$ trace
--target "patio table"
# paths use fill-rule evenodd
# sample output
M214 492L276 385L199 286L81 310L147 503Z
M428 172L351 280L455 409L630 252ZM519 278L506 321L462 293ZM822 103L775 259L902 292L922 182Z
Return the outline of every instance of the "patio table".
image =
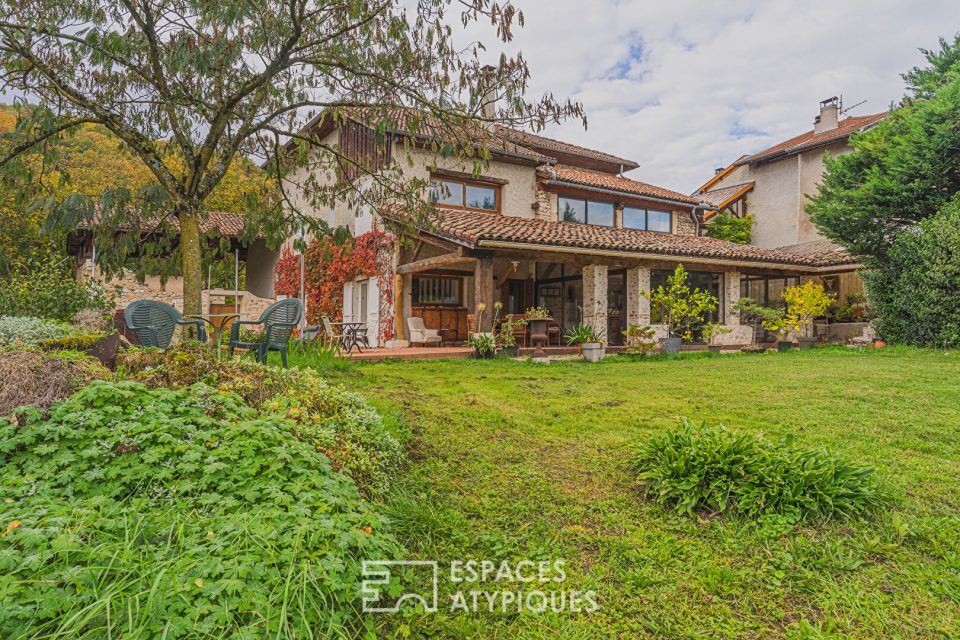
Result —
M198 319L210 325L216 337L217 355L220 356L222 341L223 330L228 321L232 319L239 319L240 313L209 313L207 314L192 314L184 317Z
M362 322L332 322L329 324L342 328L341 341L349 354L355 346L359 352L363 351L359 337L359 330L365 328L366 324Z

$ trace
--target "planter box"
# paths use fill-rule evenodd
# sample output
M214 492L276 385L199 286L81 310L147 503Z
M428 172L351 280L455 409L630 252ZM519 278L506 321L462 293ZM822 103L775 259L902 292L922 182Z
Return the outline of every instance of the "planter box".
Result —
M582 354L585 360L589 362L599 362L604 356L604 348L602 343L585 343L581 345Z
M666 354L677 354L680 352L681 342L682 342L681 338L664 338L660 340L662 347L662 352Z

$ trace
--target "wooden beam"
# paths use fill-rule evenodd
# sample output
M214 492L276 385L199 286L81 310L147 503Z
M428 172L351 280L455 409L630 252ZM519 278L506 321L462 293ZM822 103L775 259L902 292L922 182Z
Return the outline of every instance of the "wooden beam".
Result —
M452 242L422 232L418 235L418 239L428 244L439 247L448 251L455 251L459 249L464 249L463 245Z
M473 264L477 262L476 258L463 255L459 252L452 253L428 258L397 266L396 272L400 274L410 274L440 268L463 264Z
M498 287L502 288L507 285L508 280L508 276L512 273L516 272L517 268L514 266L514 262L519 262L517 261L510 261L510 262L495 279Z

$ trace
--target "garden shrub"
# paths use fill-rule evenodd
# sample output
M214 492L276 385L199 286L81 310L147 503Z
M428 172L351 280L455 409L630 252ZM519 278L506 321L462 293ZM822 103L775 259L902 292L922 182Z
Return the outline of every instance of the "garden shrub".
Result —
M26 410L24 426L0 423L0 478L6 499L0 506L0 589L4 604L0 611L0 637L249 638L351 637L374 631L359 610L360 563L366 559L400 559L405 555L372 505L363 502L353 482L332 470L326 458L290 434L292 428L282 417L261 415L235 395L200 384L179 390L149 389L140 383L96 382L51 408L48 420L35 410Z
M79 388L94 380L109 380L112 374L97 360L75 352L58 352L46 353L33 349L0 350L0 422L16 407L27 405L43 409L67 397Z
M78 282L73 274L67 269L47 264L31 264L26 268L14 273L8 280L0 283L0 315L17 316L36 316L66 321L83 309L94 309L105 313L113 308L115 296L96 281Z
M380 415L360 396L329 384L311 369L282 369L261 365L249 359L218 360L213 349L195 342L186 342L164 351L153 349L132 349L118 356L118 376L142 382L151 387L180 388L201 382L225 392L235 393L264 414L281 413L290 419L294 434L328 456L333 467L352 477L365 495L378 496L385 492L404 459L402 446L385 428Z
M48 350L66 350L85 351L91 348L107 336L105 334L87 334L71 335L55 338L39 340L35 343L39 347Z
M32 345L42 340L62 338L77 333L75 329L63 323L36 317L20 317L0 315L0 346L19 345Z
M960 195L936 214L913 227L900 232L883 261L874 265L863 274L876 317L872 323L885 341L924 347L960 347Z
M734 433L723 427L711 428L702 423L699 428L684 418L681 425L653 438L639 449L632 462L639 481L658 502L669 505L687 515L699 510L757 518L773 515L783 515L795 522L861 514L887 503L890 497L872 468L859 465L823 449L798 450L789 439L774 443L755 436Z

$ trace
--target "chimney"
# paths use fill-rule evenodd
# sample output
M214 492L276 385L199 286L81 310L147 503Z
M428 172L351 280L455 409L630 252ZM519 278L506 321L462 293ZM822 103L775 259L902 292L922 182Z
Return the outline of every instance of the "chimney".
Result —
M476 98L480 104L480 116L486 119L492 119L496 118L497 105L496 92L496 67L487 65L481 68L477 84L477 94Z
M816 118L814 122L814 134L820 134L837 129L838 125L839 110L838 97L835 96L820 102L820 113Z

